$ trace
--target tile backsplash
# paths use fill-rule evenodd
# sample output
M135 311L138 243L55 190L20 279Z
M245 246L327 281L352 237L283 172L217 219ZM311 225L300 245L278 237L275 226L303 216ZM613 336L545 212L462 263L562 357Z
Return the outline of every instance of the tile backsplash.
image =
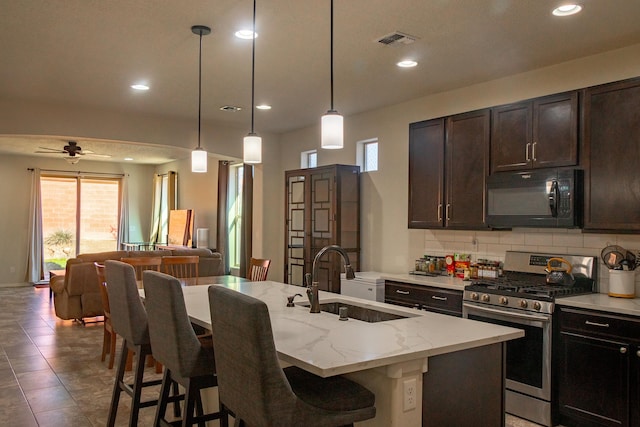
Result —
M504 260L505 252L509 250L559 254L570 254L594 256L598 257L598 287L600 293L608 293L609 283L609 271L600 258L601 250L610 245L618 245L628 250L640 252L640 235L604 234L583 233L578 229L541 229L517 228L509 231L424 230L424 254L414 254L418 257L425 254L436 255L445 255L457 252L471 254L472 260L482 258ZM640 298L640 274L635 275L636 296ZM635 271L640 272L640 268Z

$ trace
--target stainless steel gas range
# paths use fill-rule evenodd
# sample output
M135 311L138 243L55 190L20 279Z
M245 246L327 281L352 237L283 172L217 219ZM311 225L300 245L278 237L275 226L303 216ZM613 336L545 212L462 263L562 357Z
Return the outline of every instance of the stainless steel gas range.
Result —
M504 275L498 278L483 278L472 280L470 285L465 286L463 301L463 317L518 328L525 330L525 337L507 342L506 359L506 412L549 427L553 426L551 401L552 379L551 373L553 316L555 299L564 296L596 292L597 264L597 257L508 251L505 256ZM561 257L571 264L575 281L574 285L547 285L545 269L550 258Z

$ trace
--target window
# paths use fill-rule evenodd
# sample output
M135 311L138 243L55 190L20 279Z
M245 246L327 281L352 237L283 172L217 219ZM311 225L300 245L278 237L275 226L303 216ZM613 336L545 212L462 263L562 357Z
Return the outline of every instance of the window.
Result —
M242 199L243 177L244 169L242 164L238 165L234 165L229 168L229 177L228 208L227 212L228 216L229 256L229 264L230 268L240 268L240 262L241 231L242 211Z
M311 150L309 151L305 151L301 153L301 168L313 168L317 167L317 150Z
M357 163L361 168L362 172L378 171L378 139L371 139L369 140L359 141L357 144Z
M78 254L118 250L117 240L119 221L120 179L91 178L87 177L41 176L41 180L44 269L46 274L49 270L64 269L67 260Z

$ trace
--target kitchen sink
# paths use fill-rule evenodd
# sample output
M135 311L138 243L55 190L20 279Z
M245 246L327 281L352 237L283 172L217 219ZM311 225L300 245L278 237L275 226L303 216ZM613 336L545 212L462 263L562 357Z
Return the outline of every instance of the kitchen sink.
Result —
M350 318L372 323L415 317L415 315L404 313L378 310L371 307L365 307L338 301L320 303L320 310L326 312L337 315L340 315L340 307L346 307L348 319ZM305 307L309 307L309 303L298 303L297 305Z

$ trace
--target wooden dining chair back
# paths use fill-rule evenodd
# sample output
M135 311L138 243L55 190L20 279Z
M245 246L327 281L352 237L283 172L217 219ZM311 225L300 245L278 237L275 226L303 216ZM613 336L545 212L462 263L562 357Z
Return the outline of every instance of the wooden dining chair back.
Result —
M269 259L261 259L251 258L247 273L247 279L253 281L264 281L267 279L267 275L271 260Z
M133 266L135 271L136 276L136 280L142 280L142 275L143 271L149 270L156 271L160 271L162 263L162 257L159 256L155 257L127 257L121 258L121 261Z
M177 278L182 278L199 277L198 267L199 263L199 256L164 256L162 259L162 265L161 272Z

